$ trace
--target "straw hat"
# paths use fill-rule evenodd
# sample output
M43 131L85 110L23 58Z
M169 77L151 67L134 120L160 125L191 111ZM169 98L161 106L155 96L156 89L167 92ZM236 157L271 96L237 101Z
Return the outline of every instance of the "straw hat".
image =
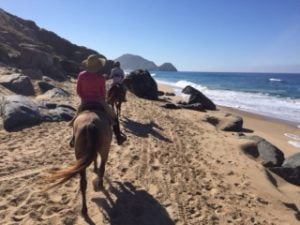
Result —
M107 61L103 58L100 58L96 55L93 54L93 55L88 56L88 58L82 62L82 64L85 70L88 72L94 73L99 71L105 66L106 62Z

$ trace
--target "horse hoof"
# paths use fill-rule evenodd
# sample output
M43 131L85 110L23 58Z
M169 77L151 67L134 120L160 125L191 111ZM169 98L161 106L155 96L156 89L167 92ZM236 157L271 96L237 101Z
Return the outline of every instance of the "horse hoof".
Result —
M92 183L93 183L94 190L95 192L100 191L102 191L104 189L103 182L99 181L98 179L94 179Z

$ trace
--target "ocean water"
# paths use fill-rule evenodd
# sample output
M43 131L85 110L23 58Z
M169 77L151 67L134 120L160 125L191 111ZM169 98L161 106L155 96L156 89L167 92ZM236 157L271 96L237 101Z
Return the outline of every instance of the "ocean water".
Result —
M196 88L211 99L218 105L227 106L254 113L291 122L291 123L300 128L300 74L274 73L251 73L207 72L160 72L156 71L151 74L158 83L167 84L173 87L176 94L184 97L188 97L181 93L181 91L185 86L190 85Z

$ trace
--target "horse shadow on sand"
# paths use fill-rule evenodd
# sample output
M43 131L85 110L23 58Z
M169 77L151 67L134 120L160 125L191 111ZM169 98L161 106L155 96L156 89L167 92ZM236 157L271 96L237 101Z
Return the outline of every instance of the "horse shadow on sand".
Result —
M125 127L127 132L131 133L136 136L145 138L151 135L154 137L166 142L170 143L172 142L169 138L165 137L160 133L156 130L163 130L163 128L162 128L154 122L152 121L149 123L143 123L137 122L126 117L125 116L123 120L122 118L122 123L124 127Z
M93 198L92 201L103 211L104 215L111 225L176 225L169 216L166 210L154 197L144 190L139 190L133 185L129 182L114 182L114 185L108 181L109 185L109 190L102 190L106 198Z

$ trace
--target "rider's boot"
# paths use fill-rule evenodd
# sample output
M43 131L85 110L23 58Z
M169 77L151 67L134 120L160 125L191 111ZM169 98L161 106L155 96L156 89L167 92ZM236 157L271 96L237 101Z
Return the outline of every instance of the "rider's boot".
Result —
M124 141L128 140L127 139L126 135L121 132L120 129L120 125L118 119L117 120L116 118L115 123L113 126L113 131L115 135L117 142L118 145L122 145Z

